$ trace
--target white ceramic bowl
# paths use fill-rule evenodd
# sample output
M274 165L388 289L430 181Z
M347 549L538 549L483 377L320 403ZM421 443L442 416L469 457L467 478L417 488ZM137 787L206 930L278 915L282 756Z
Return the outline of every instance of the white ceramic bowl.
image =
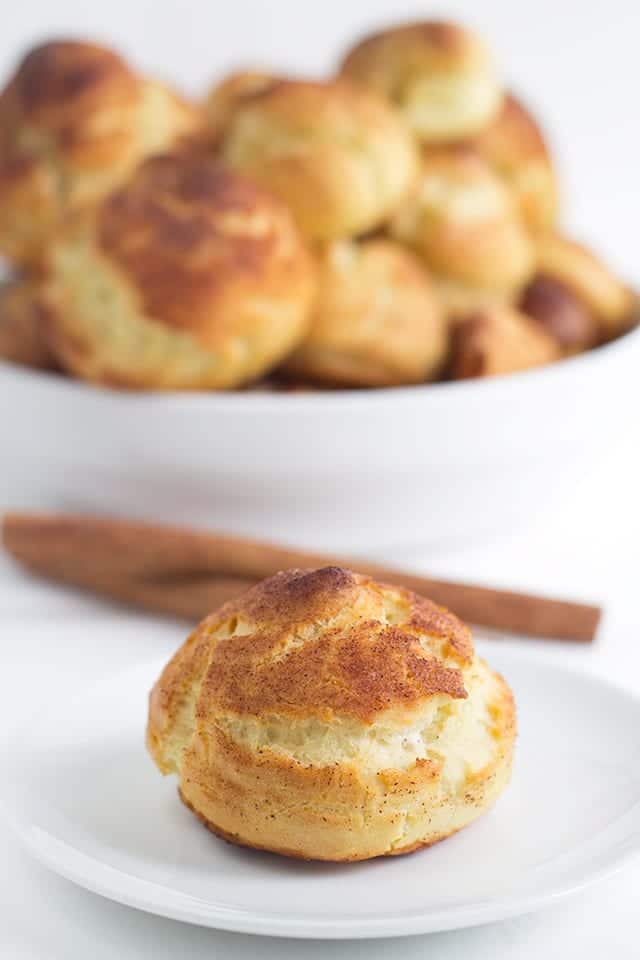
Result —
M98 388L68 379L0 364L0 507L80 510L124 514L167 522L190 523L322 549L374 552L403 545L474 541L531 520L552 498L564 497L593 463L606 455L610 443L623 429L636 429L640 395L640 328L615 342L570 360L529 372L494 379L381 390L304 393L137 394Z

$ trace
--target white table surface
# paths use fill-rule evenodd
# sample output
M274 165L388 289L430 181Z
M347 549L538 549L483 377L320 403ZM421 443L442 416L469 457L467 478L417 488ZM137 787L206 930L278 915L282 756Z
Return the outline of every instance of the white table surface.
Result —
M154 917L111 903L71 885L32 861L4 825L0 825L0 956L16 960L82 960L188 957L273 958L382 957L480 960L492 956L532 960L573 957L600 960L606 952L621 960L638 958L637 912L640 901L640 860L613 877L538 914L470 930L397 940L330 943L274 940L214 932ZM606 604L606 616L598 642L589 648L538 642L545 653L581 669L596 671L640 693L640 614L637 603L640 550L640 512L637 508L640 462L634 443L625 443L587 478L570 503L539 521L533 529L515 539L436 558L412 557L409 561L416 569L598 600ZM2 655L0 710L0 740L20 722L20 714L35 710L39 697L66 696L96 677L148 659L175 646L185 634L185 626L131 613L27 578L0 559L0 612ZM139 625L139 642L125 649L121 626L133 622Z

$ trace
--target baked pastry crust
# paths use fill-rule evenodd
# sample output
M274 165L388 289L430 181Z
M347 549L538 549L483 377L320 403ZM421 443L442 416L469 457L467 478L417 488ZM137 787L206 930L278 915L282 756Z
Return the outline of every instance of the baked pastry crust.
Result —
M473 145L501 177L512 192L523 220L532 231L540 233L551 229L557 219L559 201L557 180L553 166L550 153L539 125L524 104L511 93L504 97L501 108L491 123L472 140Z
M57 368L57 364L46 342L43 329L45 320L44 307L39 298L36 286L27 279L17 278L0 285L0 359L35 369L50 370Z
M473 314L497 307L507 306L511 305L514 297L514 292L510 290L496 290L488 288L476 287L461 283L443 276L432 275L435 290L443 312L451 328L460 321Z
M313 240L326 241L352 236L372 230L388 219L407 194L417 172L417 150L412 135L384 100L345 81L321 83L289 80L278 82L241 101L233 113L221 145L222 159L233 168L255 179L278 196L292 211L303 233Z
M268 579L205 620L170 661L151 692L147 736L148 748L162 773L178 773L182 798L214 832L233 842L307 859L356 860L405 852L436 842L472 821L493 803L509 779L515 731L514 701L506 682L475 655L471 633L455 616L403 589L381 585L344 569L328 567L313 571L289 570Z
M454 379L492 376L521 371L553 362L561 358L563 352L559 342L538 322L512 307L502 306L478 312L459 322L454 329L452 349L451 374Z
M420 254L436 277L461 286L496 293L508 294L520 288L532 275L535 263L534 246L520 218L508 189L474 148L467 146L425 149L420 174L413 192L394 218L390 227L392 235L401 242L407 243Z
M331 245L322 258L317 295L310 329L304 341L287 362L286 368L296 376L329 383L356 386L388 386L421 382L434 378L443 369L448 349L447 325L431 282L421 263L413 254L392 241L381 238L362 242L340 241Z
M498 112L503 97L491 54L481 39L458 25L435 21L426 21L397 27L366 37L348 52L340 67L340 75L345 76L388 98L401 113L405 121L425 143L440 143L467 138L482 130Z
M533 318L547 330L569 354L579 352L595 346L599 338L599 325L596 317L576 296L571 289L559 280L541 272L535 276L522 293L518 304L522 312Z
M204 102L205 121L208 137L215 145L220 143L236 110L246 101L269 88L280 80L274 74L264 71L247 69L232 72L224 77L211 88Z
M47 293L47 327L49 342L65 368L86 379L108 384L155 389L225 389L253 380L278 363L301 340L308 326L315 287L315 266L288 212L276 199L248 180L220 167L210 157L185 153L152 158L140 166L128 184L68 226L51 247Z
M539 271L563 284L598 320L601 340L606 340L621 333L631 325L634 309L634 298L629 288L624 285L595 254L580 244L557 233L552 233L540 241L538 256Z
M0 96L0 251L15 261L29 264L38 262L43 248L68 212L92 203L123 182L143 157L166 149L193 134L201 123L200 111L162 84L139 76L114 51L89 43L58 40L35 48L24 58Z

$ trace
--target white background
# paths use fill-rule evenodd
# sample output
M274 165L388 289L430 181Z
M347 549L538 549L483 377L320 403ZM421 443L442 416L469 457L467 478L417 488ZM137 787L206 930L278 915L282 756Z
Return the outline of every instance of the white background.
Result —
M556 151L564 185L566 220L579 236L599 247L628 278L640 281L638 250L640 143L639 82L640 5L622 0L523 3L469 0L439 5L438 11L482 29L497 51L505 80L541 112ZM228 958L421 957L474 960L492 955L519 958L600 958L607 952L622 960L638 957L636 913L640 899L640 865L539 915L469 931L406 940L344 945L259 940L191 928L134 912L80 891L31 862L0 826L0 956L18 960L62 960L116 958ZM89 36L117 44L138 65L168 78L194 94L231 65L262 64L316 73L328 69L350 38L379 23L434 11L426 4L344 0L268 2L226 0L222 3L113 0L107 3L4 1L0 49L0 72L6 72L26 45L49 35ZM544 518L537 528L517 538L448 555L410 558L416 569L602 600L608 611L599 642L589 650L559 646L553 653L561 661L601 673L640 692L640 620L636 598L640 568L639 457L637 436L631 436L586 479L570 504ZM0 562L0 613L2 653L0 729L11 729L44 695L68 696L98 673L121 669L175 646L183 629L140 618L140 644L134 651L118 642L119 626L129 615L27 580Z

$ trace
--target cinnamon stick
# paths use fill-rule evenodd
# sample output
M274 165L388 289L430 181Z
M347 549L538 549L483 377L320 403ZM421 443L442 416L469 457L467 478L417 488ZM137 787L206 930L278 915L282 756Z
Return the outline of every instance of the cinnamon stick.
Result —
M71 515L6 514L2 524L2 538L5 548L17 562L35 573L158 612L198 619L235 594L279 570L291 567L310 568L327 565L346 566L390 583L401 585L427 596L472 623L510 633L583 642L593 641L601 614L599 607L567 601L423 577L364 561L324 555L236 537L130 521Z

